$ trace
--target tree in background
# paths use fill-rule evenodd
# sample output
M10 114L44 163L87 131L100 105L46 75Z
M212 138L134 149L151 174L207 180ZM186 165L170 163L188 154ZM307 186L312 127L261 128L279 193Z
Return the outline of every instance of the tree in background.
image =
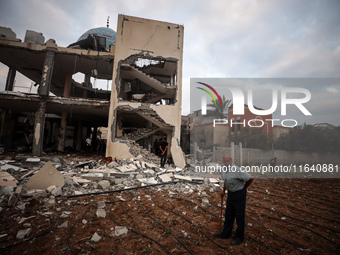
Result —
M230 141L236 143L237 145L240 141L245 148L246 148L269 149L271 148L268 137L263 131L263 126L262 128L258 128L254 127L255 128L248 127L244 127L246 128L242 128L240 131L234 132L235 133L230 136Z
M223 95L221 99L222 103L222 106L219 101L218 101L215 106L213 99L210 104L206 105L211 108L213 109L211 110L209 114L216 116L221 119L229 117L228 116L228 108L232 100L226 99L224 95Z
M313 152L317 152L324 153L328 152L335 153L340 153L340 127L336 127L332 129L328 129L320 128L309 125L303 124L305 125L298 126L293 129L287 134L281 135L278 140L274 144L274 148L292 151Z

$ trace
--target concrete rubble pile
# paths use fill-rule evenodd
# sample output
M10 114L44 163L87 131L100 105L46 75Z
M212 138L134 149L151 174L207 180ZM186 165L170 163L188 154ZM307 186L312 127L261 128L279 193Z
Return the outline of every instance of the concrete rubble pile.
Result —
M181 169L172 165L166 165L166 168L159 168L159 160L157 156L153 162L140 154L134 158L127 160L107 161L103 159L82 161L68 160L72 156L34 158L27 156L19 155L13 158L8 158L0 160L0 212L6 208L12 207L23 212L25 211L25 206L33 200L38 200L40 204L43 204L44 211L35 213L49 213L49 209L63 209L58 208L58 197L62 197L118 190L122 190L134 187L173 182L178 181L178 182L170 185L158 186L157 189L169 189L169 195L174 194L172 191L184 194L190 194L196 191L203 197L202 206L210 206L204 190L208 188L210 192L214 192L220 189L220 178L202 177L193 171L188 169ZM31 232L31 224L23 224L24 229L20 230L17 235L17 239L23 239L28 237ZM99 218L106 218L105 202L99 202L96 214ZM62 211L61 218L67 219L72 212L66 211ZM116 236L125 235L125 228L122 235L119 229L114 230ZM18 219L21 224L29 218L24 218ZM67 221L65 221L60 227L67 227ZM96 234L93 238L96 240L100 239ZM71 204L72 198L67 201Z

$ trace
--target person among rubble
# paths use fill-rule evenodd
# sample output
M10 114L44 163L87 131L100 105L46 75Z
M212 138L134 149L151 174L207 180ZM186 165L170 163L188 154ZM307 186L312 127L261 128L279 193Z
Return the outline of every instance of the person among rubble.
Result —
M91 136L89 136L85 141L85 149L86 153L90 153L91 152L91 148L92 142Z
M247 189L249 185L253 182L253 177L248 173L243 171L237 166L233 164L230 155L226 154L223 158L223 162L226 167L222 172L222 177L224 181L224 187L221 193L221 197L223 198L226 190L228 190L227 205L225 213L225 220L223 230L222 232L213 234L215 238L229 239L232 233L234 221L236 217L237 229L235 235L233 239L230 244L233 245L238 245L242 243L244 238L245 220L246 197L247 193Z
M164 167L166 162L167 156L168 144L166 140L166 137L163 137L162 142L161 140L159 148L161 152L161 167Z

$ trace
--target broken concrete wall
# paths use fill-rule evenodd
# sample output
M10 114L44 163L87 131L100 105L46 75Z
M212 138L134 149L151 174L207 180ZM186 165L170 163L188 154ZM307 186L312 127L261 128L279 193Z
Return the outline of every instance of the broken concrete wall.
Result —
M116 137L117 133L116 128L118 120L119 106L128 105L134 108L140 107L136 104L123 100L120 91L122 85L120 76L122 63L126 72L134 72L134 78L139 79L143 82L147 82L148 74L144 74L133 66L126 62L133 56L138 56L142 59L149 59L151 62L158 59L165 61L169 59L176 63L176 73L173 77L176 81L171 78L170 84L163 84L160 78L155 81L154 77L158 77L158 74L154 74L150 78L150 91L156 90L166 98L169 89L175 89L175 94L173 99L169 105L161 105L155 101L146 105L150 108L166 123L172 127L170 131L167 129L162 129L163 133L168 134L168 140L170 149L168 154L172 154L175 165L183 168L185 165L184 156L180 146L181 117L182 77L183 37L184 28L180 25L122 15L119 15L118 20L113 77L114 85L111 92L111 101L108 125L109 129L107 147L107 156L116 157L118 154L128 159L131 154L116 150L120 142ZM162 99L161 95L158 100Z

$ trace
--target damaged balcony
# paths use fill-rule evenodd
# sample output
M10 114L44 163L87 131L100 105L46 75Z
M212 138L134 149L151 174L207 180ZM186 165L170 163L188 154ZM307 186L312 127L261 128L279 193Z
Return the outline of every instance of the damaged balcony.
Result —
M155 139L158 139L167 135L168 134L173 132L173 127L169 124L165 123L163 119L161 119L155 111L149 108L145 107L140 107L136 109L131 107L127 105L128 106L119 106L117 109L117 125L115 135L119 140L124 140L126 139L134 141L138 143L144 147L150 149L151 145Z
M129 59L120 64L120 88L119 97L125 101L135 101L145 103L156 104L158 103L166 105L170 105L175 102L177 86L176 83L177 61L173 60L145 58L138 57L132 64L129 64L130 60Z

